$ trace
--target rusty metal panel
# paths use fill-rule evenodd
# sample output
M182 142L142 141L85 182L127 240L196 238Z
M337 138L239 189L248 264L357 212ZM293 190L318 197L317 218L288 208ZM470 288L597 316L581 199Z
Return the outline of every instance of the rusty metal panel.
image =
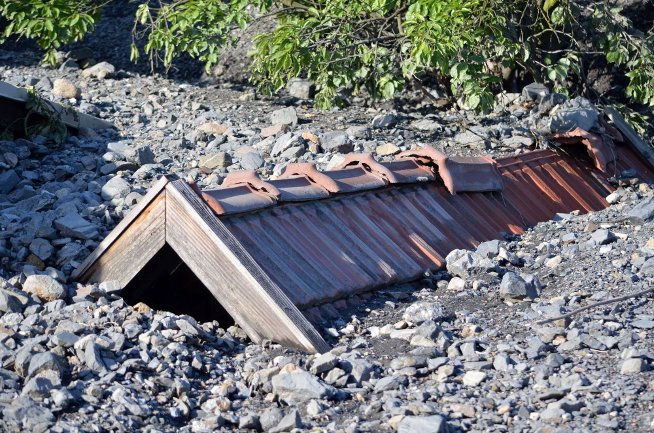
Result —
M560 152L542 150L493 160L464 160L455 171L462 184L468 175L483 183L498 184L497 175L501 181L500 191L480 192L455 191L425 163L425 155L440 155L437 151L423 151L414 160L404 155L392 162L378 163L369 155L349 154L337 170L320 172L312 164L294 163L278 180L264 181L248 173L232 174L227 188L205 192L204 197L213 197L224 209L217 213L227 228L291 301L310 316L323 317L335 314L334 301L386 285L417 279L425 270L441 267L447 254L455 248L472 248L483 241L522 232L528 227L552 218L556 214L578 210L583 213L607 207L604 197L614 190L607 178L609 172L634 168L642 178L654 180L653 171L627 147L615 147L616 157L603 172L594 168L591 160L580 161ZM459 157L449 157L448 161L461 162ZM490 179L483 180L485 169Z

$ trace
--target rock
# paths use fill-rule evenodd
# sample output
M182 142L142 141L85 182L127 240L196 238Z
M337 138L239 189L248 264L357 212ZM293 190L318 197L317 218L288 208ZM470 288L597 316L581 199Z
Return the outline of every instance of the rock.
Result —
M464 375L462 380L464 385L469 386L473 386L471 387L477 386L487 378L487 374L481 371L467 371Z
M561 105L559 110L555 112L550 121L550 128L552 132L565 132L580 128L585 131L590 131L593 129L597 129L599 125L598 120L599 113L593 104L585 98L577 97Z
M608 230L604 229L599 229L594 232L591 236L591 240L594 244L599 245L605 245L614 242L617 238L614 233Z
M392 143L387 143L377 146L376 151L376 153L380 156L389 156L394 155L400 152L401 150L399 147Z
M272 384L273 392L282 400L291 405L299 404L314 399L321 399L330 396L332 392L330 388L321 383L316 377L305 371L293 364L287 364L280 372L272 378Z
M528 137L518 136L514 136L502 139L502 145L508 147L516 149L532 146L533 144L533 139Z
M477 254L487 258L492 258L496 257L499 253L501 245L501 242L498 240L492 240L484 242L479 244L476 250Z
M414 303L407 307L402 318L408 322L419 324L428 321L434 321L442 320L445 314L442 306L433 302L421 301Z
M69 213L54 221L55 227L60 231L63 236L70 236L85 240L94 238L98 236L97 226L91 223L76 213Z
M67 79L62 78L54 81L53 88L53 94L60 97L68 99L77 98L81 95L81 90L77 86Z
M504 353L498 353L493 360L493 366L495 370L502 371L504 372L509 371L512 361L508 354Z
M321 145L322 149L326 152L330 152L347 153L351 152L353 149L351 142L347 134L343 131L331 131L322 135L321 140Z
M101 190L101 195L103 199L108 200L123 198L127 196L131 191L130 184L126 180L119 176L114 176L108 181L103 186Z
M33 355L29 364L27 379L31 378L45 371L51 371L55 373L57 383L60 383L67 373L65 365L58 356L51 352L44 352L42 353L38 353Z
M41 260L45 261L51 257L54 251L54 247L50 243L50 242L45 239L41 238L36 238L30 243L29 248L31 252Z
M397 433L447 433L448 430L445 418L439 415L432 415L430 416L406 416L399 422Z
M14 188L21 180L17 173L13 170L8 170L0 174L0 194L7 194L11 192Z
M232 163L231 156L225 152L215 152L207 155L201 158L199 163L201 167L204 167L212 170L218 168L224 168L230 166Z
M82 359L85 365L91 370L97 374L103 374L107 369L106 365L100 353L100 347L93 340L88 340L84 348L83 355Z
M262 427L258 417L252 414L248 414L240 417L238 426L239 430L250 430L261 431Z
M310 370L312 374L318 375L328 371L332 369L337 366L338 362L338 357L331 353L332 352L327 352L315 358L311 364Z
M387 376L383 377L376 382L374 389L375 392L378 393L386 391L398 390L401 386L405 386L408 382L407 377L402 375L395 375L393 376Z
M347 128L345 132L347 133L350 138L367 139L371 139L371 132L370 128L364 125L355 125Z
M491 260L471 251L459 249L455 249L446 256L446 267L449 273L464 279L470 279L481 273L484 273L495 268L495 264Z
M280 134L288 132L289 128L289 124L275 124L268 127L262 129L259 134L261 138L266 138Z
M398 121L397 115L389 114L379 114L373 118L372 123L372 127L378 129L387 129L392 128L397 125Z
M198 130L205 133L210 135L217 136L224 134L229 128L229 126L218 122L205 122L198 127Z
M8 290L0 288L0 312L5 313L21 313L23 310L23 304L19 298L15 294Z
M300 137L289 132L277 138L270 153L271 156L275 157L279 156L284 152L289 149L298 145L301 145L302 142Z
M105 61L103 61L83 70L81 75L85 78L91 77L101 79L110 78L114 76L115 72L115 67L111 64Z
M284 416L284 412L280 409L276 407L272 407L263 412L259 418L260 426L263 431L268 431L273 428L277 426L281 421Z
M67 294L66 289L58 282L53 278L48 275L29 275L23 284L23 291L36 295L40 299L46 302L54 301L60 299L65 299Z
M275 124L293 125L294 127L298 122L298 118L296 110L293 106L273 111L270 116L270 123L274 125Z
M644 199L627 213L627 216L630 221L635 224L640 224L651 221L654 217L654 196L651 196Z
M302 428L303 424L298 410L296 409L291 409L280 421L275 428L269 430L270 433L274 433L289 432L297 428Z
M549 90L544 84L538 83L532 83L525 86L522 91L522 97L526 100L530 101L539 102L547 95L551 93Z
M454 136L454 141L459 144L464 146L477 145L483 144L486 140L485 136L482 135L476 132L470 131L465 131L460 133L459 133Z
M242 168L248 170L255 170L263 166L265 162L264 158L260 154L256 152L248 152L241 157L240 162Z
M448 291L457 292L461 292L465 290L466 286L466 281L463 279L458 277L454 277L448 282L447 289Z
M310 80L298 78L292 78L287 84L286 88L290 96L295 97L299 99L310 99L314 97L315 91L315 83Z
M500 286L500 296L506 299L516 299L518 300L528 298L535 299L538 295L536 288L534 284L530 284L521 276L513 272L506 272L503 277Z

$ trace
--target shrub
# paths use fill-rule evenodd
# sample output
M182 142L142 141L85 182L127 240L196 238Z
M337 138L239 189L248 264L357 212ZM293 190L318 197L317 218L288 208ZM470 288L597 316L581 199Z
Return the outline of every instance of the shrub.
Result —
M376 99L390 99L410 81L420 87L425 80L436 80L454 97L461 97L469 108L484 111L491 109L494 93L500 90L503 76L509 71L517 71L538 81L548 82L563 94L587 92L585 67L590 59L598 56L624 73L629 81L625 95L634 101L654 108L654 36L651 29L647 34L638 31L619 9L602 2L589 3L578 0L208 0L140 1L133 37L146 39L143 51L148 55L154 68L160 62L167 68L181 52L203 61L208 69L218 61L220 49L234 41L234 30L246 27L256 16L275 14L278 24L271 32L255 36L251 79L264 91L274 92L282 88L291 77L305 76L317 82L317 104L325 109L337 101L339 89L346 88L356 93L364 88ZM92 29L104 0L0 0L0 12L10 23L4 34L34 38L46 52L46 61L54 63L54 50L63 44L78 40ZM141 53L134 42L131 48L131 58L136 61Z

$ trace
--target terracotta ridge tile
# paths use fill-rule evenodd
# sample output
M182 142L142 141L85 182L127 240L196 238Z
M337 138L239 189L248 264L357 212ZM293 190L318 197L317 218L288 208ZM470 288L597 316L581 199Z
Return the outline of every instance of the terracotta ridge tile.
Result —
M279 189L272 184L261 179L255 170L241 170L228 173L220 187L227 187L236 185L247 184L257 191L265 193L276 199L278 199L281 195Z
M605 137L589 132L577 127L571 131L567 132L559 133L553 135L553 139L563 145L582 143L586 147L589 155L593 161L596 168L603 172L607 171L608 165L616 161L616 153L611 138L608 136Z

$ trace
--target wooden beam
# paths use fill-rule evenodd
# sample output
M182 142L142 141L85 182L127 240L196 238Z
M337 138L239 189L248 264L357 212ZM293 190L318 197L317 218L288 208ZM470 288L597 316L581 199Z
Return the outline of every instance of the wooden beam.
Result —
M310 352L323 352L329 350L329 346L315 329L282 291L264 272L244 248L192 189L183 181L178 180L168 184L166 188L167 205L166 212L166 241L209 290L227 311L255 342L267 339Z
M623 135L631 146L648 162L650 166L654 168L654 150L651 146L644 142L636 132L624 119L617 110L611 107L606 107L604 111L615 126Z
M115 280L119 281L123 289L126 285L147 262L165 244L165 186L170 182L171 178L164 176L156 182L150 190L130 212L98 246L95 251L84 260L72 274L72 279L83 282L92 281Z
M66 108L60 104L50 101L45 101L60 117L62 122L68 126L77 129L84 127L87 128L99 130L111 128L114 126L111 123L93 116L71 109ZM29 97L26 89L14 86L5 82L0 82L0 98L16 101L24 104L28 101Z

